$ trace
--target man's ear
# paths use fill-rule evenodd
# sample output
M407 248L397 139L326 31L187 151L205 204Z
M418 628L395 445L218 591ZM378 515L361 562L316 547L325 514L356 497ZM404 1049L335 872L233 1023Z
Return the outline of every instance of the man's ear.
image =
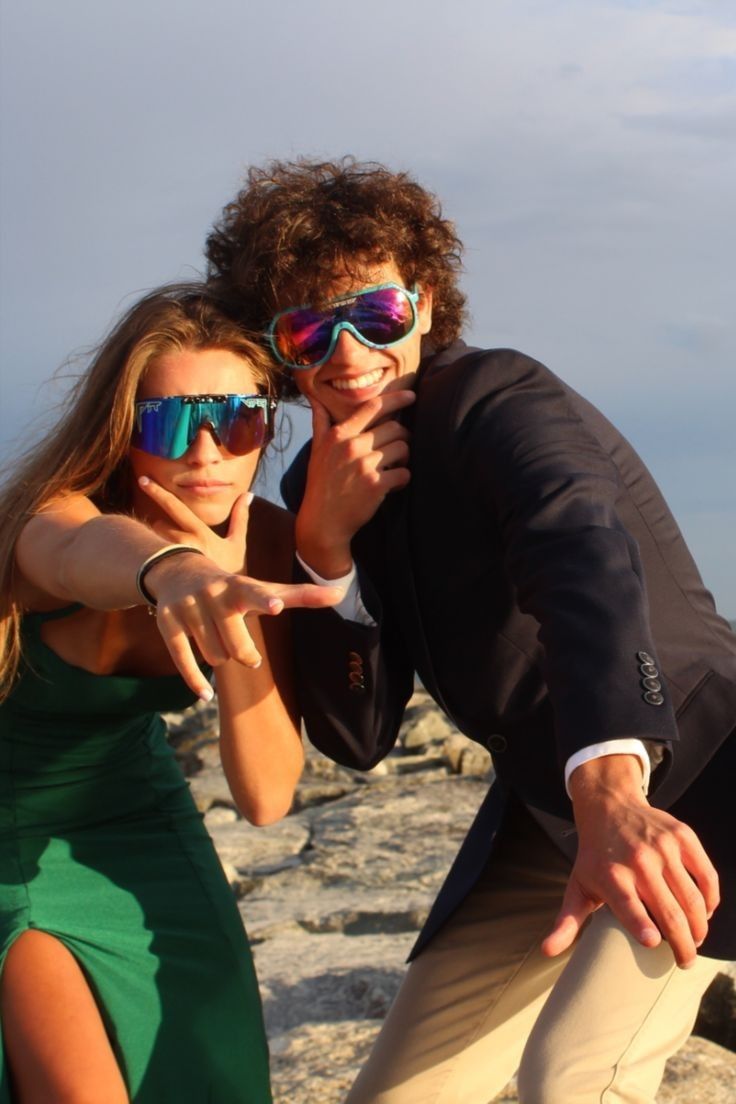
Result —
M427 287L421 287L416 308L419 333L424 336L431 331L432 320L433 293L431 288Z

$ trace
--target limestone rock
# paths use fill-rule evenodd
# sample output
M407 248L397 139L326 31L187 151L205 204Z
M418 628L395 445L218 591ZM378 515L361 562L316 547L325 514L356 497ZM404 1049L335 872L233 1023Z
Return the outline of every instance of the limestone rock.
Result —
M204 767L195 773L190 779L190 787L198 810L203 813L217 806L235 810L236 806L220 765L216 767Z
M275 825L257 829L240 817L230 795L220 766L216 709L211 704L171 718L172 739L238 902L254 950L271 1050L275 1104L341 1104L363 1062L403 976L405 960L457 850L488 788L490 758L483 748L458 733L422 690L411 701L396 749L369 773L342 768L306 745L306 763L291 815ZM658 1101L662 1104L734 1104L736 1100L736 965L726 963L704 999L696 1030L709 1038L693 1037L669 1063ZM518 1099L513 1081L493 1104L511 1104Z
M732 1051L736 1051L736 963L724 962L720 971L704 995L694 1030L698 1034Z
M708 1040L692 1036L680 1051L667 1064L664 1077L657 1098L658 1104L733 1104L736 1099L736 1054Z
M270 1038L273 1095L275 1104L342 1104L351 1085L370 1051L378 1026L375 1020L343 1020L326 1024L306 1023Z
M221 860L230 863L241 872L263 876L294 867L300 860L300 855L309 842L309 825L297 817L290 817L266 828L255 827L243 819L227 822L213 823L208 819L208 826Z
M426 749L433 745L441 747L450 735L458 730L437 708L427 694L417 693L406 710L400 734L400 742L404 749L414 752Z

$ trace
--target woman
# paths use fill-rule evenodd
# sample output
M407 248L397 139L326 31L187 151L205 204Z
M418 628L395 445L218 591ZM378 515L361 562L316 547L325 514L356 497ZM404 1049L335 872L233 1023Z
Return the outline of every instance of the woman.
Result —
M287 580L293 553L287 514L247 494L275 413L269 361L199 288L179 287L155 292L133 307L108 338L69 400L64 418L17 471L2 500L4 527L0 541L2 693L0 712L0 998L5 1058L1 1066L0 1103L266 1104L271 1099L261 1011L252 962L237 908L183 777L172 757L158 711L179 709L213 695L203 667L216 667L223 767L236 801L248 820L263 825L287 813L303 760L290 679L288 624L280 617L243 619L246 613L277 614L287 605L329 605L341 596L335 589L259 583L250 576Z

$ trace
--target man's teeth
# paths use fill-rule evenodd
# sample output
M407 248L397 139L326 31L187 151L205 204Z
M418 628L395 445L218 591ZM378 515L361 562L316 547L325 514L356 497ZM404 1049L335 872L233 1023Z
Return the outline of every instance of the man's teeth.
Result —
M338 390L348 390L359 389L371 386L379 382L384 373L384 369L377 369L358 377L348 378L335 378L330 381L331 385Z

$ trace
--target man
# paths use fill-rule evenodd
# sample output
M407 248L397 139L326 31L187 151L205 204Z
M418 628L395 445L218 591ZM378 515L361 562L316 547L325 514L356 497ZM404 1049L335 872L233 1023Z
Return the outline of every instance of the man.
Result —
M460 729L492 750L497 775L413 950L411 965L370 1060L349 1095L350 1104L487 1104L519 1065L520 1098L527 1104L653 1101L666 1059L686 1037L718 958L736 957L733 772L736 765L736 640L717 613L662 497L638 456L603 416L542 365L512 350L471 350L459 340L464 301L456 285L461 245L434 198L405 175L347 160L336 164L301 162L256 168L207 241L210 275L248 324L261 331L314 412L311 450L289 472L284 492L294 510L301 566L317 581L357 578L340 610L295 620L301 701L310 738L325 753L347 765L368 768L391 750L415 673Z

